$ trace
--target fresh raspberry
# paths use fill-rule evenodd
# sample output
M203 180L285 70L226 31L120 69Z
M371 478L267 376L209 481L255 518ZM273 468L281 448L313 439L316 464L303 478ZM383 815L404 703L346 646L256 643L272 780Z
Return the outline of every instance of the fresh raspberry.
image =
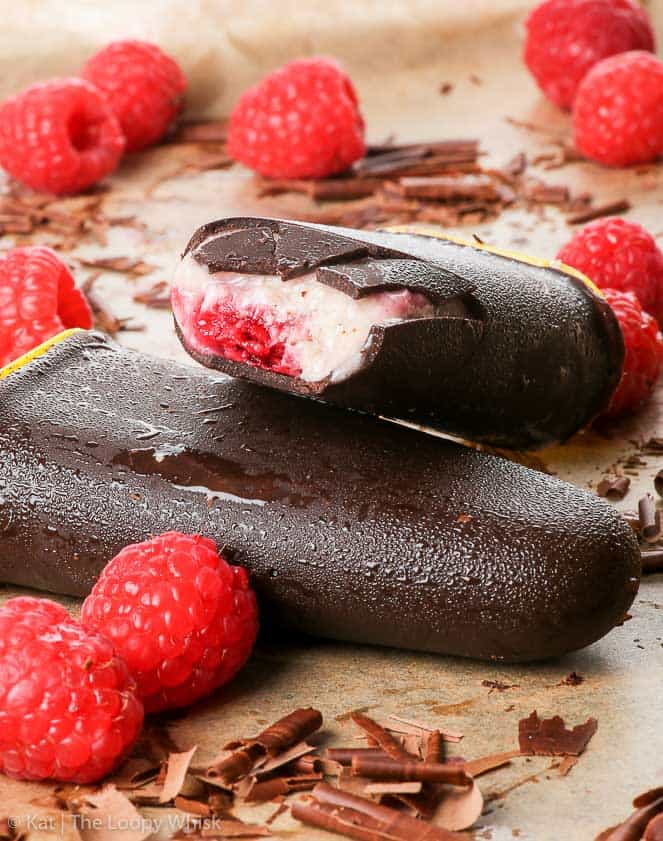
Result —
M69 194L79 192L99 181L115 169L124 148L124 139L119 123L101 93L92 85L81 79L55 79L34 85L5 102L0 108L0 164L12 177L34 189L59 194Z
M655 51L655 37L648 14L636 0L545 0L532 10L526 22L525 61L541 90L554 103L565 110L571 108L579 85L589 70L602 59L630 50Z
M322 178L344 170L365 154L364 122L358 108L357 96L349 78L333 60L319 57L293 61L271 73L241 96L229 118L228 149L231 156L264 176L278 178Z
M656 385L663 367L663 337L655 320L642 309L636 297L632 293L606 289L604 293L619 322L625 342L625 358L622 376L618 387L604 416L613 417L637 410L648 401Z
M211 539L170 532L138 544L127 546L106 566L82 608L82 624L87 630L99 632L112 641L118 654L123 657L136 680L147 712L188 705L231 680L250 655L258 630L258 617L256 600L244 568L229 565L219 554Z
M143 707L135 693L135 686L124 662L114 655L111 643L96 634L87 633L60 605L46 599L22 597L9 600L0 609L0 769L14 778L35 780L48 778L79 783L94 782L107 775L126 754L138 736L143 720Z
M76 327L90 329L93 324L92 314L83 293L76 287L74 279L67 267L50 248L43 247L19 247L6 252L0 259L0 368L65 329Z
M579 87L573 107L573 122L575 142L578 149L589 158L608 166L623 166L654 161L663 153L663 63L647 52L633 51L606 59L595 66L587 75Z
M657 319L659 326L663 326L663 254L650 234L639 224L616 217L607 217L592 222L576 233L557 255L558 259L584 273L600 288L610 288L634 293L645 311Z
M81 75L96 86L105 94L112 109L119 121L126 138L126 150L130 152L139 150L155 143L162 138L174 122L182 109L187 82L178 64L154 44L136 40L125 40L111 43L87 61Z

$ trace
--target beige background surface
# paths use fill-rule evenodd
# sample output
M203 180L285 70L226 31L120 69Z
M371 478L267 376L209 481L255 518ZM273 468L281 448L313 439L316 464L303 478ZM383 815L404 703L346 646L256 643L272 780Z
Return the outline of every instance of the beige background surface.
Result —
M173 722L172 731L183 748L199 742L203 763L227 738L250 733L299 704L320 706L326 716L328 739L347 744L353 729L335 717L360 706L378 717L395 712L466 733L458 751L468 758L513 747L518 719L538 708L541 715L562 714L572 725L592 715L599 719L599 731L569 777L560 778L547 759L521 760L483 780L486 795L513 790L489 804L476 836L497 841L518 837L530 841L589 841L602 828L626 816L632 796L663 781L663 748L661 682L663 671L663 575L644 580L631 620L588 649L552 664L510 667L328 643L265 641L237 683ZM542 101L520 62L520 26L528 2L348 2L300 3L161 2L105 4L56 0L48 3L1 3L0 53L3 57L0 94L43 74L70 72L93 48L115 36L153 37L177 54L191 75L193 114L225 114L237 91L275 64L302 52L323 51L343 58L355 78L372 141L394 134L401 141L480 136L487 161L500 165L523 149L532 155L550 149L552 139L568 136L568 119ZM185 360L172 331L169 314L133 303L134 293L169 275L192 229L215 216L253 212L263 215L293 215L301 209L301 199L258 200L253 182L239 167L160 181L184 152L166 147L126 160L103 207L111 215L135 214L146 229L113 227L107 247L82 245L77 256L137 255L158 267L154 274L135 282L111 271L102 276L98 287L119 316L132 316L149 327L146 332L121 334L120 341L149 351ZM640 418L604 433L583 433L568 445L539 454L542 465L577 484L592 487L612 464L636 451L636 443L663 431L663 390L656 401ZM646 224L663 244L661 167L651 167L644 173L606 171L587 163L540 173L548 182L569 184L575 192L591 191L597 203L629 196L634 206L628 217ZM548 208L541 217L518 211L505 212L497 221L472 229L490 243L551 257L571 233L560 213ZM663 460L648 456L621 508L633 508ZM331 838L311 831L298 832L286 817L275 825L284 838ZM0 780L0 796L28 796L33 787ZM574 669L586 679L577 687L559 686L560 680ZM518 685L504 692L490 692L481 681L496 680ZM663 41L663 1L650 4ZM507 117L535 123L542 131L523 130L506 121ZM454 83L452 94L443 97L437 92L442 82Z

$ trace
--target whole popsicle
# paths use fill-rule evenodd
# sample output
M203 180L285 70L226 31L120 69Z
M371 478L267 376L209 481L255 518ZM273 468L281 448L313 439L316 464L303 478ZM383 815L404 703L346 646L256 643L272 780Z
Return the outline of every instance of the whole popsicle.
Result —
M613 508L595 496L514 463L384 421L127 351L99 334L80 332L64 337L0 373L0 581L78 596L86 595L104 564L125 545L171 529L211 536L249 570L265 619L281 626L324 637L490 659L521 661L551 657L591 644L620 622L634 597L640 575L639 550L634 535Z
M413 421L474 440L508 447L529 448L567 439L605 408L620 378L624 351L620 328L608 304L585 277L571 269L433 235L398 232L370 232L259 218L228 218L206 224L191 237L176 275L172 301L177 330L186 350L203 365L283 390L366 412Z

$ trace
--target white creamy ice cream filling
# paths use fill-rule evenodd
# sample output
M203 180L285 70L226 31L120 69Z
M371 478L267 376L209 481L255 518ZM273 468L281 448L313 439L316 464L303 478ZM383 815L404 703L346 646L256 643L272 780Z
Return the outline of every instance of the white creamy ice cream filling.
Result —
M195 350L202 353L219 353L219 342L209 336L209 326L217 312L219 328L223 334L224 313L231 311L262 322L273 341L285 343L282 360L284 367L301 369L296 377L307 382L316 382L329 377L333 383L344 380L360 367L362 354L369 341L371 327L435 315L435 308L425 296L405 289L392 292L377 292L358 299L317 281L314 272L287 280L274 276L228 272L210 273L190 255L185 255L176 272L173 290L173 305L175 316L186 341Z

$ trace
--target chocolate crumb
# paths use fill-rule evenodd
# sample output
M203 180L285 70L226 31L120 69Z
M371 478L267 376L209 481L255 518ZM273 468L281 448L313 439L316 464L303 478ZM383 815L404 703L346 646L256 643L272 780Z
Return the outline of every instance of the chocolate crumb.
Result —
M519 685L515 684L510 684L504 683L498 680L482 680L481 685L485 687L490 689L489 695L494 691L503 692L513 688L519 688Z
M584 682L585 678L581 675L574 671L573 671L559 682L559 685L573 686L577 686Z

